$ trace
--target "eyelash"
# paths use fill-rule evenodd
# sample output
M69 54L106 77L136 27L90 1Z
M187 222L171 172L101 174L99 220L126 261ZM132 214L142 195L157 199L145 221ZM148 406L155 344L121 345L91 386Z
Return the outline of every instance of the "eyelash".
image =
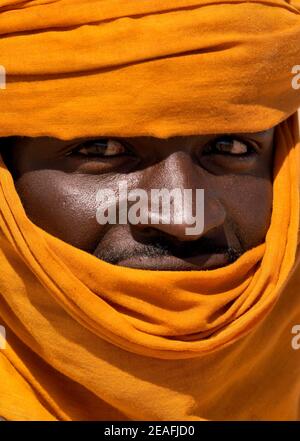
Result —
M97 139L85 142L85 143L78 145L66 154L65 156L79 156L83 158L83 159L96 158L100 158L101 160L105 160L122 157L123 156L130 156L134 154L134 152L130 150L128 146L121 142L112 138L99 138L101 139ZM80 153L80 150L84 148L88 149L89 147L93 147L97 143L102 143L104 144L110 140L115 141L116 141L120 143L125 150L124 152L117 154L105 156L101 156L101 154L86 154Z
M225 156L233 158L246 158L253 155L254 154L258 153L258 147L253 145L250 141L241 139L238 137L227 135L225 136L219 137L214 139L214 140L209 142L204 148L202 152L202 154L207 155L212 154ZM216 147L217 142L221 142L222 141L227 141L225 142L232 141L237 141L243 144L247 147L247 152L238 154L239 153L232 153L218 150Z
M257 147L256 147L248 141L235 137L228 135L216 138L205 145L201 153L206 156L211 155L220 155L233 158L246 158L253 155L257 153ZM125 144L117 140L124 148L125 152L113 155L103 156L95 154L89 154L85 155L79 152L81 149L91 147L97 142L99 143L103 142L104 143L111 139L111 140L115 140L112 138L102 138L104 139L92 140L77 146L68 153L67 152L66 156L80 156L85 159L89 160L91 158L99 158L103 161L107 160L111 160L115 158L119 158L125 156L131 156L135 153ZM234 154L229 152L217 150L216 146L217 142L222 142L227 141L237 141L243 143L247 147L248 151L245 153L237 154L239 153Z

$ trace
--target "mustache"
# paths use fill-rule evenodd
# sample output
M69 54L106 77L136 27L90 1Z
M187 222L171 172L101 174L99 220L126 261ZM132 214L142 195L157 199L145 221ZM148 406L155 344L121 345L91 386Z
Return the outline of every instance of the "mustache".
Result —
M108 263L115 264L126 259L135 257L150 258L169 256L177 257L182 259L202 255L226 254L228 263L232 263L238 259L243 254L243 250L222 244L217 244L216 241L210 238L200 238L194 241L179 242L175 243L162 236L160 237L152 238L150 243L136 243L131 247L126 247L117 250L112 247L108 249L97 249L96 256Z

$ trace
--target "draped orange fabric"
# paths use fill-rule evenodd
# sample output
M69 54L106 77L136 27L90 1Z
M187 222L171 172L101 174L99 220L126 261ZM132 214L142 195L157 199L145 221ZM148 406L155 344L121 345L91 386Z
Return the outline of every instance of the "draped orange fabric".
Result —
M27 217L15 189L11 175L2 161L0 167L0 325L5 326L7 334L6 348L0 351L0 416L10 420L139 420L300 419L300 352L291 345L293 325L300 324L300 270L297 255L299 220L299 129L296 111L300 104L300 91L292 87L292 67L300 63L300 1L265 0L259 1L117 1L40 0L28 1L0 0L0 62L7 70L7 88L0 91L1 114L0 135L55 136L63 139L99 135L130 136L151 135L164 137L190 134L257 131L276 126L273 183L273 208L271 222L264 244L248 251L234 263L216 270L180 272L138 270L111 265L52 236L32 223Z

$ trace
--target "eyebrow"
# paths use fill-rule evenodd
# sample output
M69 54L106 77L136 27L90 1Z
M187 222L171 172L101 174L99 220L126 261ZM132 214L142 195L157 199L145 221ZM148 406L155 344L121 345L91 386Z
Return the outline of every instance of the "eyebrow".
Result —
M257 132L252 132L242 133L238 133L238 135L249 136L250 138L250 136L258 138L265 138L273 134L274 134L274 127L271 128L263 131Z
M69 140L63 140L55 138L49 137L45 137L52 141L59 142L59 146L57 152L60 154L64 152L69 147L74 144L100 138L104 138L100 134L98 137L94 136L80 138L76 138ZM272 128L258 132L246 132L224 133L224 135L229 136L233 136L235 135L243 137L247 136L251 139L260 139L263 141L264 139L268 140L268 137L274 134L274 126ZM118 139L125 139L128 137L121 137ZM211 135L206 135L209 136Z

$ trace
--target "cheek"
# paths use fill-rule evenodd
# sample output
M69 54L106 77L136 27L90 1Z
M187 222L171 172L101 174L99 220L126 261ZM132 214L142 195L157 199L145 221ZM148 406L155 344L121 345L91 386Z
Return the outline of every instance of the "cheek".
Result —
M96 247L103 228L96 222L96 193L99 188L99 182L92 176L73 175L51 170L40 170L26 173L16 181L15 185L21 199L26 212L29 218L37 225L51 234L73 245L86 251L92 251Z
M273 192L271 179L267 178L261 178L246 176L235 178L231 183L224 186L224 191L222 197L228 215L236 230L239 237L246 249L253 247L263 242L269 227L271 218Z

